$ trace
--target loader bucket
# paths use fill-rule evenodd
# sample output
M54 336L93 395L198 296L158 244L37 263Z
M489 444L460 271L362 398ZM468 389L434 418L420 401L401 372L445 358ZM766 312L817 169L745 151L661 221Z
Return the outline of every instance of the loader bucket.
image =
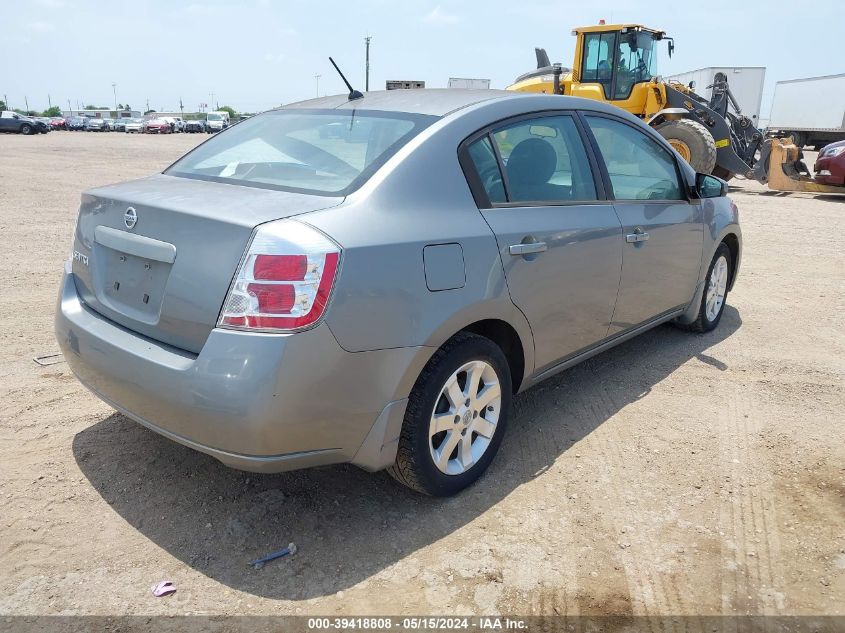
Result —
M768 188L779 191L789 191L828 194L840 194L845 195L845 187L841 186L828 185L819 183L809 176L802 173L801 152L799 148L790 141L775 138L771 140L771 151L768 169Z

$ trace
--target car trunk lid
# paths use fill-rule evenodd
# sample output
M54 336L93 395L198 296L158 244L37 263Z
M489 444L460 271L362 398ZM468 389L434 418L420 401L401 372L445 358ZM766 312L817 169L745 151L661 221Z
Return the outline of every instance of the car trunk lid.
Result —
M80 297L87 306L124 327L161 342L195 353L199 352L216 323L223 302L254 227L265 222L338 205L343 198L311 195L158 175L146 179L94 189L83 194L75 236L72 268Z

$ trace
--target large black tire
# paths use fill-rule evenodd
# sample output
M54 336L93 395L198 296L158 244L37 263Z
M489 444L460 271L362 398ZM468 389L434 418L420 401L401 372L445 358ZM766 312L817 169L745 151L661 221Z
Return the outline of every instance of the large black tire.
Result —
M709 332L717 327L722 317L727 300L729 282L733 264L731 251L724 242L719 245L712 259L705 278L705 284L696 320L689 324L678 324L681 328L698 333ZM727 276L722 303L715 315L708 314L708 295L713 283L713 272L722 257L727 267Z
M454 495L475 482L485 471L497 452L505 433L511 402L512 383L508 362L501 349L488 338L469 333L460 333L451 339L433 355L423 370L411 392L404 419L395 464L387 470L393 478L412 489L425 494L442 497ZM440 393L455 372L471 361L483 361L494 369L501 393L501 401L493 433L486 448L477 461L459 474L448 474L437 468L431 451L436 435L432 437L429 432L431 419L438 407L449 403ZM461 425L468 423L456 415L454 429L443 431L443 435L461 432ZM470 443L475 439L469 427ZM479 417L473 412L471 420ZM454 453L460 449L455 445ZM467 389L465 381L463 389Z
M24 135L29 135L33 134L33 127L27 124L23 124L20 128L20 133Z
M711 134L705 126L690 119L669 120L656 127L659 134L669 141L688 163L699 173L711 174L716 164L716 151L715 141Z

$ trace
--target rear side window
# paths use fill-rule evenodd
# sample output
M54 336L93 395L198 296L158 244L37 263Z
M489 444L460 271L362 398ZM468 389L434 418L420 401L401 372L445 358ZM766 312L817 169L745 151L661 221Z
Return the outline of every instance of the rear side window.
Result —
M502 203L507 201L501 171L490 140L488 136L484 136L473 143L469 146L468 153L474 165L487 195L491 203Z
M208 141L178 161L164 172L170 175L261 187L327 195L345 195L361 186L379 167L412 138L435 121L437 117L411 114L361 111L278 110L254 117L241 122Z
M607 169L616 200L678 200L685 199L674 158L664 147L644 133L624 123L601 117L586 116L587 120L595 138Z
M549 116L519 121L496 129L491 134L473 142L468 152L491 203L505 202L522 204L526 206L537 204L562 204L581 201L593 201L597 199L595 186L587 155L575 123L570 116ZM502 161L500 165L490 139Z
M581 83L598 83L602 85L605 99L611 100L611 90L614 58L616 47L616 32L585 34L583 62Z

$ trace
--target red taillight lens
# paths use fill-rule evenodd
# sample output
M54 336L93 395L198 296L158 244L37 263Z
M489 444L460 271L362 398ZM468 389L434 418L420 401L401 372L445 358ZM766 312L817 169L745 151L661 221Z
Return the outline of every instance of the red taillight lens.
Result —
M225 302L217 325L245 329L288 331L300 329L313 325L319 320L328 304L339 262L340 248L332 241L317 230L292 220L282 220L263 225L258 228L242 264L239 269Z
M293 281L304 280L307 269L307 255L258 255L255 260L254 267L254 278L262 280Z
M262 284L252 283L247 286L248 293L257 298L258 304L259 312L267 314L289 314L294 306L296 297L294 285L286 284Z

